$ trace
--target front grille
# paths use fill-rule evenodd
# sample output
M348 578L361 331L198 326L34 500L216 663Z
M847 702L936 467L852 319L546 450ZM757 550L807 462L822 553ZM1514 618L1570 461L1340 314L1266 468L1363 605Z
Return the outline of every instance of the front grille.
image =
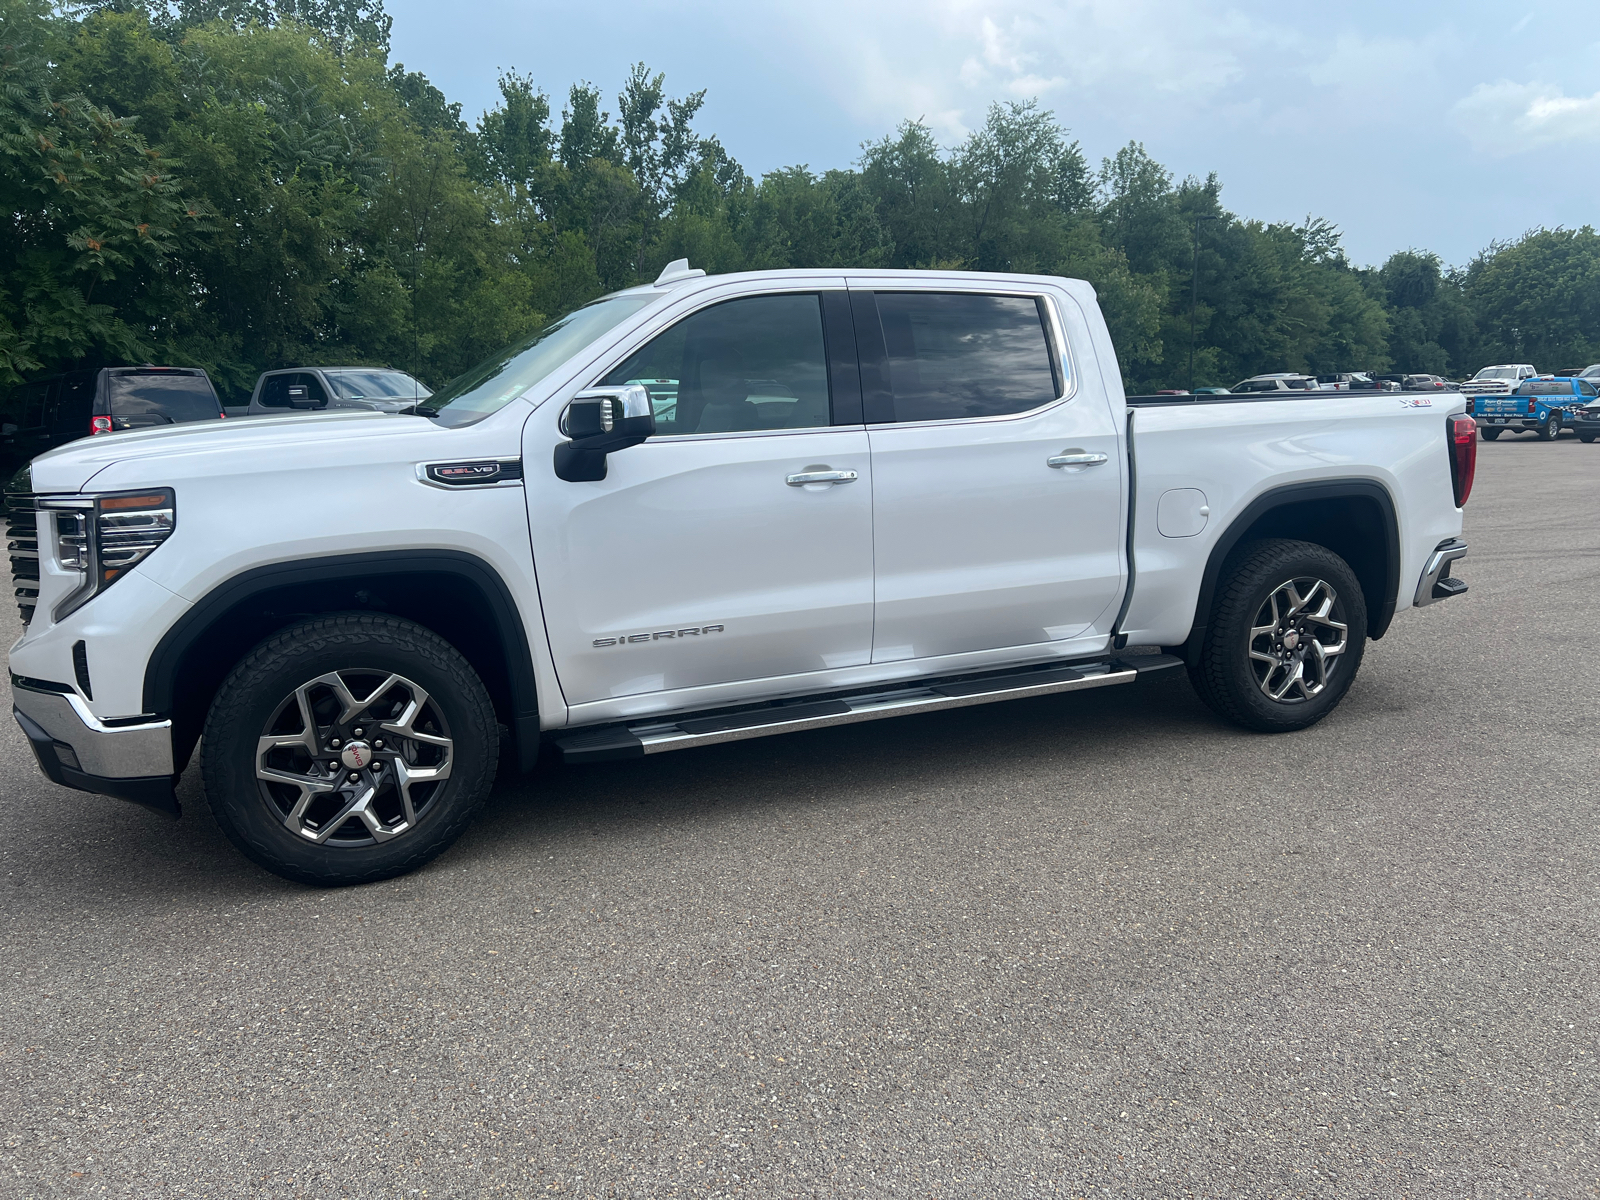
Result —
M7 546L16 600L24 626L30 622L37 603L40 575L38 532L38 512L33 494L11 493L6 496Z

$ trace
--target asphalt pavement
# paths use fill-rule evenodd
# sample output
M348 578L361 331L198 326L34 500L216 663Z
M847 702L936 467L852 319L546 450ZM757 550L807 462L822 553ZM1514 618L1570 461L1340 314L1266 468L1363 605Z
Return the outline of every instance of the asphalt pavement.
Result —
M0 1196L1471 1197L1600 1196L1600 1102L1596 589L1600 584L1600 446L1517 438L1484 445L1467 519L1469 595L1398 617L1338 711L1312 731L1268 738L1222 725L1180 680L905 718L505 781L461 843L419 874L363 888L321 892L281 881L240 858L213 826L191 768L182 821L47 784L10 721L0 740Z

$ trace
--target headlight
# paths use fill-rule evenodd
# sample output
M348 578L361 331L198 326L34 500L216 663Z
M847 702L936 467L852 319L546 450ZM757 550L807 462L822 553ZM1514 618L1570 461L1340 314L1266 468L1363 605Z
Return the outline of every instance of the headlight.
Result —
M60 567L82 573L82 583L54 609L53 619L57 621L79 608L151 554L170 536L175 526L175 502L172 490L163 488L90 496L37 497L38 510L50 513L54 531L53 556Z

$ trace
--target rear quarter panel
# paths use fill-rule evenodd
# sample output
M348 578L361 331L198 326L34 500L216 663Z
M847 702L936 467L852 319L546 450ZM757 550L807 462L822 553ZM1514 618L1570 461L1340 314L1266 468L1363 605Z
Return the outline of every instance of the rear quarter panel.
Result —
M1163 406L1137 409L1134 414L1135 495L1134 554L1136 573L1132 603L1122 627L1134 644L1176 645L1190 633L1205 568L1213 549L1252 501L1272 489L1295 483L1344 479L1371 480L1386 489L1393 501L1400 534L1400 571L1396 586L1396 614L1410 607L1426 558L1439 542L1462 532L1462 511L1455 507L1445 429L1447 416L1465 409L1461 397L1386 393L1318 392L1293 400ZM1203 528L1192 537L1166 537L1158 530L1156 516L1162 494L1175 489L1198 489L1210 511Z

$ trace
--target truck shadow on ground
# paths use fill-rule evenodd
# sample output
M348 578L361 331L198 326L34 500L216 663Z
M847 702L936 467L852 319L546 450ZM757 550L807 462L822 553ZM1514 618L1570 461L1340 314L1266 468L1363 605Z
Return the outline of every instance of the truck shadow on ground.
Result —
M642 824L712 825L760 810L825 815L834 808L901 805L910 797L933 797L959 790L970 807L973 775L992 776L996 788L1023 786L1058 770L1086 773L1127 756L1127 739L1156 723L1165 739L1207 745L1210 754L1255 737L1226 726L1200 704L1185 680L1166 680L1095 692L1030 699L726 744L625 762L568 768L547 752L529 775L503 773L483 810L458 844L420 872L505 869L505 859L542 859L547 844L575 836L632 838ZM276 878L239 855L210 818L195 757L178 786L184 814L179 820L99 797L58 793L57 836L39 839L28 859L26 875L71 907L65 892L101 904L108 892L127 898L149 895L222 904L317 890Z

